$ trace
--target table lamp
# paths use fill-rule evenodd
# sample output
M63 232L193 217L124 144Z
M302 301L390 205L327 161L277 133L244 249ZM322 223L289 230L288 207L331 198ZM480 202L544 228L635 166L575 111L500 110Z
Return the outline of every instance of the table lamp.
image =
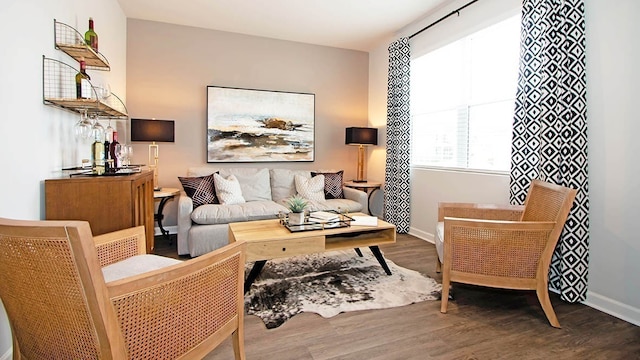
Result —
M160 190L158 182L159 148L156 142L174 142L174 120L136 119L131 118L131 141L136 141L153 142L149 146L149 166L154 172L154 190Z
M368 181L364 179L364 162L365 152L364 145L377 145L378 141L378 128L356 127L346 128L345 139L345 144L350 145L359 145L358 156L357 179L353 180L353 182L359 182L363 183Z

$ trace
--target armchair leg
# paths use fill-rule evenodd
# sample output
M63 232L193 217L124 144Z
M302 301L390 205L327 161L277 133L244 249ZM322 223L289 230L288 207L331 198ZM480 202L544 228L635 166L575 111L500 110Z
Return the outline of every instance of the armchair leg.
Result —
M244 329L240 328L233 332L232 337L233 348L234 352L235 360L244 360L246 359L245 355L244 342L244 337L243 330Z
M442 264L439 259L440 258L435 259L437 260L436 267L436 273L441 273L442 269Z
M447 311L447 307L449 298L450 286L450 282L449 275L446 271L443 276L442 290L441 295L441 313L446 313Z
M539 300L543 310L549 322L553 327L557 328L561 328L561 327L552 306L548 293L548 289L542 289L538 288L536 291L537 296Z

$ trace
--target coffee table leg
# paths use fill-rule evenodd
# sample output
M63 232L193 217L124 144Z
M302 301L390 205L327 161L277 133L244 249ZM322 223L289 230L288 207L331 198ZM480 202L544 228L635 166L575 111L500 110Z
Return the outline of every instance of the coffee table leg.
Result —
M358 248L356 248L354 249L357 254L359 257L363 257L363 255L360 249Z
M371 246L369 247L371 251L385 271L387 275L391 275L392 274L378 246Z
M244 291L246 294L249 290L252 284L260 273L265 265L267 261L265 260L261 260L255 262L245 281L244 287Z

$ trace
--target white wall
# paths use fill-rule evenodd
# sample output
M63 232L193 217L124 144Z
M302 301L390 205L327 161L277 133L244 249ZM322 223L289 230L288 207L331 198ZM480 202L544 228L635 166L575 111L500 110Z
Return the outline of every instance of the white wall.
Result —
M640 222L636 220L637 206L640 201L640 172L636 154L640 153L640 142L633 138L640 132L640 124L634 102L640 92L640 45L637 39L640 35L640 26L635 18L640 12L640 2L633 0L610 1L602 0L585 0L587 43L587 96L589 136L590 239L589 289L586 304L636 324L640 325L640 282L637 277L640 272ZM431 240L436 220L438 200L506 203L508 199L508 177L502 176L427 170L413 170L412 175L412 202L411 233ZM370 54L370 94L369 117L371 126L383 126L386 120L387 44L383 44ZM486 11L485 16L496 16L497 6L501 2L505 9L519 5L519 0L496 0L491 2L479 2L464 10L459 17L454 17L427 31L430 36L444 38L450 35L448 31L456 31L467 15L472 19ZM406 27L398 36L407 36L467 2L455 1L431 16ZM384 152L369 156L369 171L371 178L384 179Z
M0 178L1 199L0 206L0 217L23 219L44 219L43 180L51 176L62 167L80 165L80 159L89 157L89 144L77 144L72 134L73 125L80 116L63 110L44 105L42 99L42 56L57 59L77 67L77 63L61 52L54 49L53 18L77 28L83 34L87 27L89 16L93 16L100 42L99 47L111 64L112 72L88 71L92 78L107 80L115 92L125 100L126 64L126 20L116 0L4 0L0 12L0 42L3 48L0 62L0 131L2 135L4 151L0 159L2 174ZM0 307L0 358L7 355L11 346L10 330L4 309Z

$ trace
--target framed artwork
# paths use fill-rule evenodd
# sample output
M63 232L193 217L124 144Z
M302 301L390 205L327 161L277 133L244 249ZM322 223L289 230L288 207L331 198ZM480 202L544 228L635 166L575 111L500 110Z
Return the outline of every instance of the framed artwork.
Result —
M207 163L230 162L306 162L314 161L315 151L315 94L207 86Z

